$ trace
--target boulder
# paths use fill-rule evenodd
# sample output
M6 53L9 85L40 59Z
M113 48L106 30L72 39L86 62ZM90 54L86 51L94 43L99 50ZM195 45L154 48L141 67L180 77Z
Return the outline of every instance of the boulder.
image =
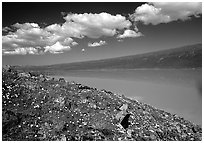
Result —
M126 114L124 118L122 119L121 124L125 130L126 129L130 126L128 125L131 125L130 121L129 123L129 118L131 114Z

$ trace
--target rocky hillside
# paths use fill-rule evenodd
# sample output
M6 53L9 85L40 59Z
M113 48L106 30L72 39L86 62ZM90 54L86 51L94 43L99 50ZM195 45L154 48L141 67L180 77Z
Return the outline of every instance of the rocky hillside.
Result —
M38 141L43 140L78 141L93 140L98 141L102 140L111 141L125 140L136 141L147 141L151 140L156 141L172 141L176 140L183 141L197 141L201 140L202 134L202 128L178 116L155 108L149 105L113 93L109 91L101 90L89 87L73 82L66 82L63 78L57 79L38 73L17 71L11 67L3 68L2 79L2 137L4 141Z

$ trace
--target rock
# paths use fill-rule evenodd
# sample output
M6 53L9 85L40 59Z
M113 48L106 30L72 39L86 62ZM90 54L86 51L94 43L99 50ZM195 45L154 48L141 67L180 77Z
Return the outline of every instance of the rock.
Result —
M132 130L131 129L127 129L127 137L131 138L132 136Z
M196 133L199 131L199 126L194 126L193 128L192 126L192 130L195 134Z
M126 111L128 108L128 104L123 104L119 109L122 111Z
M120 121L121 120L124 118L123 111L121 111L117 113L115 117L116 119Z
M66 82L64 78L59 78L59 82Z
M126 114L122 121L121 120L121 124L125 130L126 129L130 126L128 125L131 125L130 121L129 123L129 118L131 114Z
M59 141L67 141L66 138L65 134L64 136L63 134L60 138L60 139L57 140Z
M89 103L90 108L96 109L97 106L95 106L97 105L93 103Z
M179 133L181 133L180 125L179 127L177 124L176 128Z
M60 107L61 106L64 106L65 101L64 97L59 96L59 97L54 100L54 102L58 103Z
M121 111L117 113L115 117L117 120L122 121L122 120L125 116L127 113L128 105L127 104L123 104L119 109L120 111L121 109Z
M54 81L54 78L50 76L47 76L45 77L46 81Z
M153 142L154 141L158 138L152 133L150 134L150 138Z
M24 73L19 73L18 76L21 77L28 77L26 78L30 77L30 74L26 73L22 72Z
M3 71L7 72L11 72L11 66L10 65L6 65L2 67L3 69Z
M113 136L114 135L112 130L108 129L102 129L101 132L106 136Z

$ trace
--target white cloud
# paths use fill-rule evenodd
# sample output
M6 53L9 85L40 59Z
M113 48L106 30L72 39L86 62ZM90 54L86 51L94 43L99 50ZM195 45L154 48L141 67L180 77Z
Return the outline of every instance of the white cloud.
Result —
M27 23L21 24L17 23L12 26L19 29L26 29L35 28L39 28L39 25L35 23Z
M156 25L162 23L167 23L172 21L183 20L183 21L191 18L191 16L193 16L198 17L202 12L202 6L201 2L152 2L154 3L144 4L142 5L136 9L134 14L131 15L131 18L135 21L141 21L145 24L151 24Z
M130 25L131 27L131 22L124 17L119 14L115 15L115 16L104 12L103 13L95 14L89 13L79 14L69 14L65 17L64 18L66 21L66 23L64 23L63 28L65 28L72 29L72 33L74 31L75 34L79 36L86 36L90 38L99 38L102 36L112 36L116 34L116 29L123 30L121 29L128 28Z
M88 47L94 47L101 46L106 44L106 41L104 41L100 40L99 42L89 43L88 42Z
M127 30L126 29L122 35L118 35L117 39L118 38L123 38L132 37L133 38L142 36L144 35L140 32L136 32L132 30L128 29Z
M80 45L76 42L74 41L70 44L73 46Z
M78 14L69 14L64 17L64 18L66 21L65 23L61 25L57 24L54 24L47 27L46 30L52 32L56 33L60 35L65 35L71 37L80 38L84 38L85 36L91 38L99 38L103 36L114 36L117 32L117 30L122 30L122 29L130 27L132 25L130 21L126 19L127 18L118 14L116 15L115 16L104 12L103 13L95 14L90 13Z
M43 48L45 48L45 52L49 52L54 54L61 53L65 50L67 51L71 49L69 46L64 46L59 42L57 42L51 46L47 46Z
M129 37L138 37L142 35L138 30L136 25L132 25L132 24L126 17L119 14L113 15L104 12L97 14L89 13L77 14L70 14L64 15L65 22L62 24L53 24L46 27L42 28L36 23L22 23L24 24L17 23L9 27L5 27L2 29L4 33L2 37L2 44L3 54L38 54L46 52L55 53L62 53L69 50L74 46L79 44L73 40L77 38L81 39L85 37L92 38L96 39L101 37L114 36L121 39ZM141 21L145 24L151 24L156 25L162 23L167 23L172 21L181 20L186 20L191 18L192 15L198 17L202 12L201 2L179 3L180 2L168 3L155 2L153 3L144 4L136 9L135 13L130 16L132 20L137 22ZM100 42L88 43L88 46L92 47L99 46L106 44L105 40ZM135 28L134 30L130 30L130 28ZM125 33L120 34L122 30Z
M123 42L123 40L121 39L116 40L119 42Z
M53 45L57 42L59 42L66 47L75 46L78 44L72 38L68 37L65 35L61 35L56 33L52 33L46 30L39 27L38 24L34 23L27 23L21 24L17 23L12 26L17 29L16 30L15 32L11 32L4 36L2 36L2 46L4 50L3 54L39 54L45 51L45 47ZM37 53L36 51L34 52L27 50L28 48L26 47L32 47L32 48L37 50ZM67 48L61 48L64 49L60 51L61 53Z
M38 54L38 50L32 47L27 47L29 48L17 48L11 51L3 50L3 54L15 55L19 55L32 54Z
M24 24L17 23L11 26L11 28L7 27L3 28L4 32L9 32L2 37L2 45L5 53L9 54L10 53L14 54L15 53L25 53L29 54L33 52L17 52L21 49L21 51L25 50L27 47L31 47L35 49L39 52L48 51L52 53L61 53L67 50L67 46L69 50L73 46L79 45L72 38L79 38L81 39L85 37L94 38L99 38L103 36L114 36L118 34L120 30L123 30L130 27L132 25L130 21L126 19L127 18L119 14L113 15L103 12L98 14L87 13L81 14L69 14L64 17L66 21L62 24L53 24L46 27L42 28L36 23L22 23ZM55 47L56 42L59 48ZM102 42L103 43L98 43L101 45L106 44Z
M7 32L13 30L11 28L7 27L3 27L2 30L3 32Z

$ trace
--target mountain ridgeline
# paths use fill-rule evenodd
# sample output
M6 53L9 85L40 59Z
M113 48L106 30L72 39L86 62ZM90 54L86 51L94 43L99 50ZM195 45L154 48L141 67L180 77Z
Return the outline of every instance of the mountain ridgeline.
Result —
M202 66L202 44L198 44L194 45L190 45L172 49L164 50L153 52L136 55L127 56L108 59L97 60L93 61L78 62L72 63L59 64L43 66L26 66L22 69L29 70L49 71L56 70L64 71L81 70L97 70L106 69L104 70L113 69L135 69L148 68L155 69L153 68L169 69L167 68L176 69L197 68L201 68Z

